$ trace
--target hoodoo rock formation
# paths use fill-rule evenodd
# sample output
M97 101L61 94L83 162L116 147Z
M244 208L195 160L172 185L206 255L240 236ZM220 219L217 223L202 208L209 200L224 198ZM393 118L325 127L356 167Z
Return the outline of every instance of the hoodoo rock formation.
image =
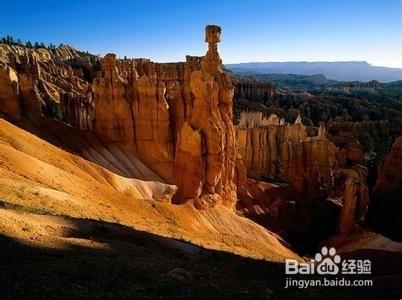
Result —
M47 49L30 49L18 46L0 45L0 73L2 89L0 105L1 112L15 120L25 116L32 118L40 118L41 114L62 120L78 129L93 129L93 114L91 86L86 77L90 77L90 73L93 66L90 62L88 57L81 57L77 51L67 46L60 47L51 51Z
M364 222L369 202L369 191L365 181L367 177L367 169L359 164L349 169L337 169L334 185L334 189L329 199L342 207L338 220L337 233L342 234L349 234L353 232L357 224L361 224Z
M30 49L18 46L0 45L0 83L3 88L0 98L0 112L17 121L24 115L36 120L43 115L60 120L78 129L94 131L117 144L124 151L133 153L167 182L178 185L178 192L175 198L178 204L194 198L196 207L208 207L220 203L233 209L236 199L236 187L233 181L237 150L232 117L232 101L234 90L229 77L221 68L222 63L217 50L217 44L220 40L221 28L210 24L206 29L206 41L210 47L204 57L188 57L186 63L154 63L146 59L117 59L115 54L107 54L103 59L76 50L67 46L51 49Z
M204 252L202 247L281 264L289 257L303 262L323 244L366 251L371 255L372 246L400 250L402 246L370 231L375 231L402 242L401 198L402 188L402 137L396 138L402 131L399 92L387 104L387 94L367 99L318 89L297 90L255 75L246 76L225 71L217 48L221 38L221 27L209 24L204 30L208 49L203 57L187 56L184 62L156 63L146 59L121 59L111 52L102 57L79 51L69 46L59 47L14 43L9 38L0 43L0 237L9 242L4 255L21 246L25 253L31 253L27 245L46 259L50 254L62 257L72 249L78 253L104 253L107 257L128 248L128 263L134 257L141 262L140 274L148 271L147 260L156 260L161 279L171 276L176 287L191 278L211 271L200 258L221 259L222 253ZM172 271L157 258L172 258L160 249L169 249L175 255L183 252L184 261L174 259ZM185 264L194 260L202 269L189 272ZM368 83L367 89L381 92L384 84ZM237 261L246 266L256 263L229 256L227 262ZM271 277L277 266L263 262ZM266 283L265 273L256 277L265 277L254 282ZM273 296L270 286L262 296ZM244 295L250 296L253 285L249 285ZM151 276L152 289L160 289ZM350 90L363 88L354 82ZM53 252L37 251L39 246ZM394 139L394 143L388 155L383 159ZM212 283L211 294L218 288ZM302 259L291 247L302 254Z
M332 174L337 167L336 150L336 146L326 138L325 128L321 125L317 136L309 137L305 126L301 122L299 117L294 124L284 124L284 120L280 119L275 115L263 118L261 113L253 113L256 120L252 120L243 121L247 117L248 113L244 113L241 118L237 136L238 140L239 150L244 160L248 175L258 179L265 179L273 181L284 179L290 181L296 192L303 193L314 194L324 192L327 187L330 183Z
M238 188L239 202L237 206L242 213L271 228L280 231L292 231L299 230L313 219L317 217L313 208L328 203L333 203L335 207L340 207L339 212L333 207L334 231L342 234L352 232L356 223L363 223L368 203L368 189L365 183L367 175L367 168L357 164L348 170L349 158L350 154L339 148L327 138L326 128L322 125L318 128L318 135L310 136L306 127L302 123L299 115L294 124L286 124L284 120L273 114L264 117L260 112L242 113L237 130L237 140L240 153L243 159L248 178ZM327 219L327 225L332 222ZM293 220L290 225L289 219Z
M15 71L11 68L7 66L1 66L0 71L0 84L2 91L0 95L0 111L10 117L14 119L19 119L21 116L21 111L20 104L17 98L19 93L18 77Z
M232 119L232 101L234 89L227 74L221 70L221 60L217 51L217 44L220 40L221 29L217 26L206 26L206 41L209 46L206 56L201 59L201 69L191 73L190 84L191 90L194 96L194 103L191 115L180 132L176 152L175 165L178 171L177 181L178 187L184 187L178 197L184 199L198 199L195 206L202 207L214 206L219 201L229 207L234 207L236 199L236 188L233 181L236 157L236 144Z
M254 101L266 104L270 104L269 103L275 92L275 85L270 82L261 82L250 80L236 80L236 77L234 81L235 89L234 99Z

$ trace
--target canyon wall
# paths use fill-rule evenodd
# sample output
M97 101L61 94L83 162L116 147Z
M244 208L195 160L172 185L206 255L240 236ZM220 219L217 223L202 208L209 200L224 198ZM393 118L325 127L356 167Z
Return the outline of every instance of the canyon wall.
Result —
M77 51L67 46L60 47L52 51L47 49L30 49L18 46L11 46L2 44L0 48L0 73L2 88L5 92L0 94L1 112L14 119L20 119L23 115L32 118L40 118L41 114L53 117L64 121L79 129L93 129L93 111L91 86L84 76L83 71L93 69L88 57L81 57Z
M244 121L248 114L243 113L238 127L237 136L240 154L243 158L247 171L248 176L257 179L275 181L283 179L289 180L296 192L312 194L320 193L325 190L330 183L332 173L338 166L336 146L327 139L325 132L325 128L321 125L317 136L309 137L307 132L307 128L302 124L299 117L294 124L285 124L284 121L273 115L263 118L261 113L255 113L254 121Z
M100 134L120 143L130 151L135 151L143 161L169 182L173 183L175 179L172 170L178 133L189 116L192 108L193 98L190 87L190 74L200 67L200 59L187 56L187 63L154 63L146 59L120 60L113 54L107 54L101 62L101 69L94 80L93 86L94 94L94 102L96 120L94 128Z
M236 199L236 187L233 182L237 152L234 128L232 122L232 101L234 90L229 77L221 68L222 63L217 50L217 44L220 40L221 30L219 26L206 26L206 41L210 47L205 57L195 57L187 56L186 62L176 63L154 63L147 59L117 59L114 54L108 54L103 58L84 53L67 46L59 47L55 49L31 49L18 46L0 45L0 83L4 88L0 95L0 112L14 120L18 120L26 117L32 120L41 119L43 115L62 121L80 130L91 130L116 143L125 151L132 152L167 182L179 186L175 201L179 203L196 198L195 205L199 207L208 207L222 204L233 209Z
M235 75L234 78L233 83L235 87L234 99L254 101L266 104L268 104L270 99L272 98L275 93L275 85L270 82L259 81L248 79L249 80L241 79L236 80Z
M365 183L367 175L367 169L359 164L349 167L351 154L340 148L327 138L325 127L321 124L316 135L310 136L306 127L302 124L300 115L293 124L288 124L282 119L273 114L266 116L259 112L242 113L237 130L237 140L240 154L243 158L244 165L248 178L238 188L239 199L238 208L246 215L263 223L267 218L270 227L283 229L287 227L303 226L315 218L313 208L326 202L339 207L341 211L333 213L336 220L336 230L340 233L348 233L352 231L356 223L363 223L368 203L368 189ZM357 147L355 156L361 157L361 149ZM292 219L292 225L285 220Z

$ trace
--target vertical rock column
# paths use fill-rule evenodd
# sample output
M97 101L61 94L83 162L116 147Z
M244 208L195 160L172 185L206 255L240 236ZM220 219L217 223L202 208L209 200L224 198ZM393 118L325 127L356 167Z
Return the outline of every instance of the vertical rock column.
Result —
M95 80L93 84L96 119L96 131L112 140L120 143L124 146L132 148L134 139L133 122L130 110L131 103L127 97L127 92L128 84L127 80L121 77L118 71L116 63L116 55L110 53L105 56L102 62L102 75Z
M219 26L210 25L206 26L206 41L209 46L208 52L201 60L201 69L191 73L190 86L194 99L193 107L190 119L185 122L179 134L176 149L175 163L176 183L179 189L177 197L180 203L190 199L195 199L194 204L197 208L203 208L212 207L220 203L229 208L234 208L236 200L236 187L233 181L234 177L237 149L235 139L234 127L232 121L232 101L234 90L228 75L223 72L221 68L222 63L217 48L217 44L220 40L221 30Z
M21 118L21 110L19 96L19 85L17 73L10 67L6 65L0 64L0 84L1 88L0 95L0 112L5 114L12 119L17 120Z

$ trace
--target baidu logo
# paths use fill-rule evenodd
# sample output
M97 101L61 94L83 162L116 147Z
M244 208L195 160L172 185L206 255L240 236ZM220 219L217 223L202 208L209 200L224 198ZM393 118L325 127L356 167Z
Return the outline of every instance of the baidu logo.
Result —
M336 249L332 247L328 250L328 248L324 246L321 250L321 253L317 253L315 256L315 261L314 261L317 265L316 269L318 274L324 275L328 274L329 275L335 275L339 273L339 269L338 265L341 261L341 260L340 256L336 254Z
M320 278L312 277L303 278L305 279L287 277L285 283L285 288L295 287L304 288L315 286L373 286L373 281L369 279L355 279L351 280L342 276L348 274L367 275L371 274L371 261L367 259L343 259L336 253L336 249L334 247L328 248L324 246L309 262L300 262L294 259L285 259L285 273L288 275L311 275L316 274L325 276ZM331 277L326 277L326 275L330 275Z
M313 274L327 275L348 274L371 274L371 261L366 259L364 260L349 259L345 260L341 260L341 257L336 253L336 249L333 247L329 248L325 247L322 247L320 252L318 252L310 262L304 263L298 261L293 259L286 259L285 264L285 273L290 275L297 274L306 274L304 275Z

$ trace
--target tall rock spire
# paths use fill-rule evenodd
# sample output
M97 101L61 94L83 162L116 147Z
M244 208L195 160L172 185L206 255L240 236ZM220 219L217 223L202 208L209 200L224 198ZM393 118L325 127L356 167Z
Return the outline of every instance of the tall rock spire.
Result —
M233 209L236 201L236 187L233 181L237 151L234 128L232 121L232 102L234 90L228 75L222 71L221 62L217 48L217 43L220 42L221 30L219 26L213 25L207 25L205 31L205 40L208 44L208 50L205 56L201 58L201 69L191 72L190 86L194 101L191 118L185 123L179 135L176 150L175 164L176 170L176 183L179 189L178 196L182 202L192 198L196 207L201 208L211 207L220 204Z

